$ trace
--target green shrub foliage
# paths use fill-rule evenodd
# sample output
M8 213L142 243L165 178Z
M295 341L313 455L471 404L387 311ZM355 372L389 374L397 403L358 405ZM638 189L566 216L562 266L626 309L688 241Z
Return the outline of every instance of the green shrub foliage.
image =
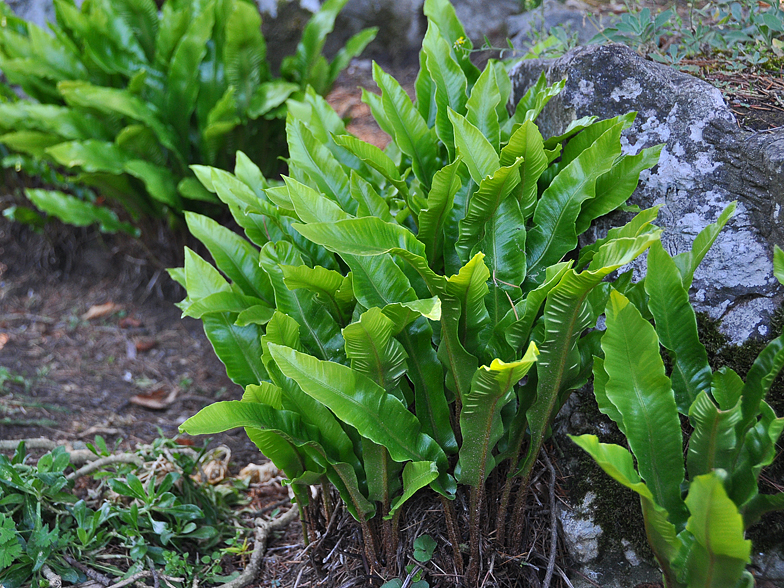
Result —
M78 10L72 0L55 0L56 19L50 33L14 17L5 3L0 3L0 68L10 82L23 90L31 99L0 104L0 143L18 153L67 168L74 183L93 187L102 195L115 199L134 216L180 214L184 210L219 211L220 201L198 183L188 166L195 163L226 168L233 164L233 153L239 148L268 174L275 174L286 149L285 135L286 99L303 95L306 86L324 94L353 56L358 55L375 36L375 29L368 29L351 38L331 63L321 54L326 38L346 0L328 0L307 24L295 54L285 59L278 79L271 74L258 9L248 0L166 0L159 11L153 0L86 0ZM107 225L95 202L79 202L60 191L27 193L34 205L68 223L85 224L98 221L106 231L127 227Z
M667 588L752 587L755 579L744 569L750 560L751 542L744 538L745 530L766 512L784 508L784 493L770 495L758 493L760 471L773 462L784 422L763 399L784 365L784 335L770 342L760 354L744 381L730 367L711 372L706 351L698 337L696 316L687 297L695 269L734 210L734 203L697 237L692 250L672 257L656 242L649 250L647 278L624 292L612 291L607 309L607 328L600 344L605 358L594 357L594 391L600 410L611 418L626 436L637 465L626 447L600 443L593 435L572 438L612 477L640 495L649 543L662 570ZM679 413L688 417L692 429L684 462L682 429ZM776 278L784 280L784 255L777 247L774 256ZM660 352L663 346L672 361L672 375L668 378Z
M547 429L571 391L587 382L600 333L589 332L602 312L611 287L603 279L638 256L660 237L652 222L657 210L644 211L576 258L577 237L597 218L623 205L636 186L640 171L657 163L659 147L629 157L621 154L620 133L633 122L634 114L601 121L591 118L575 121L562 136L544 139L533 121L564 83L547 86L543 76L509 113L510 81L503 64L491 60L482 72L469 61L470 44L448 1L426 0L428 28L423 44L415 101L376 64L373 75L382 93L364 93L364 100L392 141L384 151L352 136L316 91L290 103L287 123L290 174L279 187L266 187L262 175L240 154L234 174L207 167L194 168L205 187L227 203L252 244L201 215L185 214L190 230L210 250L218 270L188 249L184 267L170 272L187 290L183 313L204 320L204 328L230 377L245 389L243 400L214 403L181 425L192 435L243 426L254 443L285 472L301 505L309 501L308 485L331 483L363 529L368 558L394 566L399 507L426 486L442 496L458 569L463 570L452 500L461 485L470 492L470 579L478 577L480 521L489 474L501 465L508 477L499 489L496 538L502 544L511 490L519 485L520 505ZM383 541L378 544L367 521L382 518Z

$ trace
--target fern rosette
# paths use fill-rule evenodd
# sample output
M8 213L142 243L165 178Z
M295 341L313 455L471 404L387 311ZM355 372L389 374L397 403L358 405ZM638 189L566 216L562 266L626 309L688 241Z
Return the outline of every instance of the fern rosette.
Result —
M518 488L518 509L522 507L531 472L551 421L572 390L586 383L600 338L591 329L604 309L611 285L603 280L658 241L660 231L651 224L657 210L644 211L576 258L577 236L597 218L621 206L636 187L640 171L657 163L659 147L629 157L621 154L620 133L632 123L633 114L599 122L593 118L574 121L562 136L544 139L533 121L564 83L548 87L542 77L509 114L510 82L502 62L490 61L482 72L469 59L470 44L448 1L429 0L424 4L428 20L414 102L394 79L374 65L380 95L365 92L364 99L392 141L384 151L348 134L341 120L315 91L288 105L289 176L272 188L241 153L234 174L205 167L194 168L203 185L227 204L252 244L203 216L185 215L191 232L207 246L220 272L189 250L183 267L170 272L189 293L181 305L185 315L200 318L230 377L245 389L243 400L211 404L181 426L189 434L211 433L241 426L265 454L286 473L307 521L308 485L331 484L362 527L367 558L394 571L401 506L426 486L441 496L458 571L464 569L453 499L463 486L470 493L468 578L476 579L480 566L480 513L491 505L499 544L520 539L506 530L512 488ZM487 486L488 476L499 467L507 477L498 489ZM490 490L500 498L497 510L484 499ZM333 508L327 491L321 497L327 514Z

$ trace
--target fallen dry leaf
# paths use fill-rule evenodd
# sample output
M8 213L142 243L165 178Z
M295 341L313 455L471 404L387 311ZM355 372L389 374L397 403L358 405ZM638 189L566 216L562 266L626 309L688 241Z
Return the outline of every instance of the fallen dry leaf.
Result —
M85 321L97 318L101 318L112 314L119 311L122 307L111 302L99 305L94 305L90 307L87 312L83 314L80 318Z
M2 350L5 345L9 340L10 336L6 333L0 333L0 350Z
M157 345L157 341L154 339L139 339L135 341L135 346L136 350L140 352L144 352L148 351L152 349Z
M276 477L281 475L280 470L271 462L267 462L260 465L250 463L239 472L238 478L246 480L251 483L258 483L262 484L267 482Z
M129 402L143 407L155 410L161 410L166 408L173 403L177 396L178 392L174 387L168 394L164 386L155 390L135 395L130 398Z
M121 329L133 328L137 328L141 327L142 323L140 320L133 317L128 316L120 319L118 324Z

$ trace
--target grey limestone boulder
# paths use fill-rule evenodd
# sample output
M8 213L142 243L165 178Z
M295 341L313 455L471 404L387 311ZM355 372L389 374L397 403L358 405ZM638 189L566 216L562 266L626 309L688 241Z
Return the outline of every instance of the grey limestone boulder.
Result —
M6 3L16 15L45 29L47 24L55 18L54 7L52 0L5 0Z
M659 164L641 175L641 184L630 201L643 207L663 204L657 223L665 230L662 240L672 255L689 248L697 233L716 218L731 201L738 201L738 211L697 270L691 295L697 309L721 321L721 329L733 343L741 343L750 337L766 335L770 318L782 301L782 290L772 275L773 244L784 245L784 130L753 133L740 127L717 89L691 76L646 60L623 45L580 47L558 59L522 61L511 71L515 99L519 99L544 70L550 83L566 78L565 90L548 104L537 122L545 136L557 135L574 119L594 114L602 119L637 110L636 123L621 137L625 153L632 154L658 143L664 144ZM612 217L593 230L600 232L621 219Z

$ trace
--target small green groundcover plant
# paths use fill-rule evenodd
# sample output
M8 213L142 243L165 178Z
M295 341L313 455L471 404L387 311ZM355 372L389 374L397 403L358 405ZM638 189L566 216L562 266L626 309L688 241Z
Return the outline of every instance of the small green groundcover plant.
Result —
M671 257L658 242L649 248L647 277L624 293L612 291L607 308L606 332L600 341L604 358L594 357L594 389L599 408L615 422L626 437L632 453L624 447L601 443L592 434L572 438L612 477L640 495L647 536L668 588L754 587L754 579L745 568L750 561L751 542L745 539L745 530L767 512L784 508L784 494L760 494L757 487L761 471L773 462L784 425L764 399L784 364L784 334L767 345L750 369L745 382L730 367L711 372L705 348L698 338L697 323L688 295L694 271L734 209L734 205L697 237L693 250ZM784 252L775 247L775 277L784 282ZM681 415L688 418L691 429L684 463ZM672 375L667 377L660 351L664 347L672 365Z
M206 450L198 452L178 445L172 440L160 438L119 462L109 463L84 476L92 478L85 498L80 499L74 491L76 472L66 473L72 466L70 453L59 446L31 465L22 441L11 458L0 455L0 584L6 588L49 586L54 574L72 585L88 581L85 572L100 573L103 581L114 576L118 582L153 568L168 578L180 578L178 585L222 583L232 578L223 575L220 560L243 544L242 528L233 526L232 505L238 501L239 493L233 486L198 484L190 478L204 462ZM97 437L94 444L86 444L99 458L109 458L110 452L102 438ZM162 464L166 464L166 472L155 469Z
M35 171L43 165L64 167L68 184L78 188L70 194L54 190L27 190L26 195L36 207L70 224L84 225L98 222L103 230L133 232L133 226L119 222L114 212L100 205L100 198L109 198L125 208L131 217L181 215L183 210L220 211L220 201L202 187L187 167L193 163L225 167L233 165L233 153L240 148L268 174L276 174L285 149L285 100L291 96L301 96L307 86L323 95L350 61L374 38L376 29L366 29L350 39L330 63L322 54L325 40L346 0L327 0L306 25L294 55L285 57L278 78L270 71L259 11L254 2L243 0L165 0L160 11L153 0L85 0L78 9L72 0L55 0L56 21L47 32L14 16L7 4L0 2L0 68L10 83L22 89L29 99L0 102L0 142L15 154L4 159L4 165ZM22 220L31 216L28 209L11 215Z
M780 71L784 61L784 7L775 1L765 3L754 0L711 0L706 2L690 2L687 11L680 13L673 7L655 14L647 7L641 9L634 3L626 3L628 9L619 20L596 35L589 43L615 42L625 44L657 61L686 69L697 69L682 61L703 55L718 57L722 68L741 70L748 68L760 68Z
M534 122L544 105L563 88L563 82L548 87L543 76L509 113L510 80L502 63L491 60L482 72L468 59L471 45L447 0L427 0L423 6L429 24L421 52L415 102L376 64L373 74L382 94L364 93L364 100L392 141L384 151L347 134L341 120L314 91L288 105L289 174L282 186L269 188L259 170L240 154L234 174L208 167L193 168L206 187L226 203L252 243L205 217L186 213L189 229L209 249L218 269L186 248L184 267L169 271L187 290L182 313L203 320L204 328L229 376L246 390L241 401L216 402L182 424L182 430L195 435L242 426L264 454L286 473L302 510L306 539L311 485L333 486L361 527L367 561L394 576L402 505L426 486L441 497L457 570L464 573L460 543L469 543L468 579L475 582L480 569L481 513L489 510L496 523L489 525L499 545L521 539L508 506L523 510L531 472L550 424L571 391L587 382L601 333L590 331L603 311L611 284L602 280L657 242L660 231L651 224L657 210L646 210L576 257L577 237L597 218L623 205L636 187L640 172L658 162L659 146L629 157L621 154L620 134L634 120L634 113L599 122L594 117L574 121L562 136L543 138ZM453 498L466 490L470 512L456 514ZM333 508L328 490L320 497L328 520ZM487 487L488 476L498 468L502 483ZM464 514L470 525L457 527Z

